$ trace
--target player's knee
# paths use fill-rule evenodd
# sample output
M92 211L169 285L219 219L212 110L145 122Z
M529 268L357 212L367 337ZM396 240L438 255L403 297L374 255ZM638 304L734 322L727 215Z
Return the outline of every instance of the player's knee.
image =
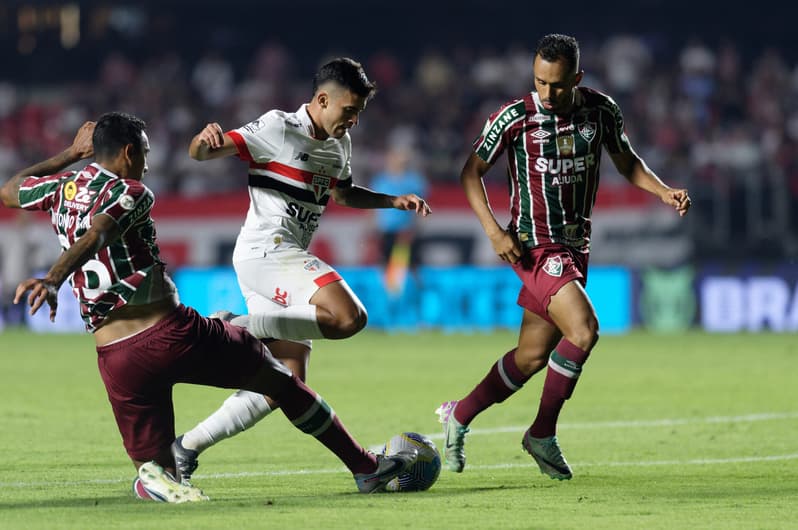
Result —
M343 339L353 336L365 327L367 323L367 314L365 309L361 306L354 306L344 311L340 311L333 313L328 312L321 318L319 318L319 324L324 334L325 338L336 339Z
M571 332L567 338L573 344L583 350L588 352L593 349L599 338L599 327L597 319L590 319Z
M363 329L367 323L367 314L365 310L361 308L357 308L350 312L349 312L340 319L338 323L338 331L344 336L343 338L349 337L354 335Z

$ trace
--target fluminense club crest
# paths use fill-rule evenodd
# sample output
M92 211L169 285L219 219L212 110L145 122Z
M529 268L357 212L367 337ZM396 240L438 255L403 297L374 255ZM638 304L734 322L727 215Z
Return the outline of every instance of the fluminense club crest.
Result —
M591 142L596 135L597 127L596 123L587 121L582 123L578 125L577 129L579 133L587 142Z
M563 265L562 260L560 256L548 257L543 267L544 272L545 272L551 276L557 277L561 277L563 270Z

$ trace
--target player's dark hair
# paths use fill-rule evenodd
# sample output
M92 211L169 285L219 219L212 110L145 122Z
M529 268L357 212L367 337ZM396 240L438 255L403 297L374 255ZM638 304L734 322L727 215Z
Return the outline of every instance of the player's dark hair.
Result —
M315 93L321 85L327 82L332 81L349 90L359 96L369 99L376 93L376 84L368 79L362 64L350 58L342 57L334 59L320 67L313 80L313 92Z
M535 54L549 62L554 62L561 58L565 60L571 68L573 73L577 73L579 69L579 60L580 56L579 45L576 39L571 36L560 34L548 34L540 39L537 45Z
M146 130L146 123L133 115L121 112L110 112L104 114L97 120L92 138L95 157L100 159L113 157L128 144L132 144L139 153L142 148L142 132Z

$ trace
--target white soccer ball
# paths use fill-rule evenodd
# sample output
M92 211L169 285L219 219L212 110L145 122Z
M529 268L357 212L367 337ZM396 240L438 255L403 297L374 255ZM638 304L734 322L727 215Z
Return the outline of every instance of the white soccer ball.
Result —
M423 491L429 489L438 479L441 468L441 457L434 443L428 438L418 433L412 432L405 432L392 437L386 444L383 452L386 456L395 454L400 451L412 447L418 451L418 459L407 471L397 476L386 485L386 491L397 492Z

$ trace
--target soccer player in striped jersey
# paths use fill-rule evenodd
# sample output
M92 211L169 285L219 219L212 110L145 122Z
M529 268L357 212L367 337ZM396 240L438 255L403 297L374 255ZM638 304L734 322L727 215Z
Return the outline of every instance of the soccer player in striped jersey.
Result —
M602 149L606 149L616 168L630 183L657 196L683 217L691 206L687 190L667 187L634 151L626 135L621 110L611 97L579 85L584 73L580 70L578 42L571 36L549 34L539 41L533 62L534 91L504 105L488 118L461 173L461 182L469 202L498 256L510 264L523 283L517 302L524 309L518 345L501 357L479 384L463 399L444 403L437 411L444 426L446 459L449 470L462 473L465 463L464 440L473 419L483 410L508 398L537 372L548 367L537 416L522 438L522 446L535 460L543 473L560 480L572 478L572 470L563 456L556 435L557 419L565 400L570 398L584 365L600 334L597 316L585 290L591 230L591 214L599 182L599 165ZM483 177L505 151L509 165L511 220L507 228L500 226L492 212L483 184Z
M278 399L284 413L298 429L315 437L339 457L352 472L360 492L377 491L414 461L411 452L399 457L374 457L352 438L327 403L271 355L266 347L244 329L218 319L205 318L179 302L178 294L159 255L151 212L154 195L141 181L147 169L148 140L144 122L126 113L109 113L81 127L71 147L56 156L19 172L0 188L0 200L7 207L47 211L63 251L44 278L29 278L18 285L14 302L18 303L27 291L31 315L48 303L51 321L56 317L58 289L67 279L80 303L81 314L96 343L99 367L125 448L139 473L132 487L139 498L171 502L207 500L202 491L188 483L179 483L163 470L175 472L171 446L175 438L172 388L175 383L190 383L229 388L242 388ZM96 155L95 162L78 171L60 172L80 160Z
M430 210L424 199L414 194L396 196L377 192L355 184L351 174L352 145L348 130L358 123L359 116L375 93L376 87L368 78L361 64L349 58L337 58L323 65L314 76L312 99L294 112L271 110L249 123L226 133L218 123L209 123L192 140L188 152L193 159L206 160L235 156L248 163L249 210L234 249L233 263L249 314L232 318L232 323L244 326L256 337L282 339L268 344L273 353L304 381L313 338L341 339L352 336L366 325L367 313L361 302L334 268L307 250L330 197L338 204L355 208L392 208L415 211L418 215L427 216ZM181 475L188 476L196 469L198 454L218 442L248 428L270 413L277 404L251 392L236 392L219 409L176 441L174 451Z

